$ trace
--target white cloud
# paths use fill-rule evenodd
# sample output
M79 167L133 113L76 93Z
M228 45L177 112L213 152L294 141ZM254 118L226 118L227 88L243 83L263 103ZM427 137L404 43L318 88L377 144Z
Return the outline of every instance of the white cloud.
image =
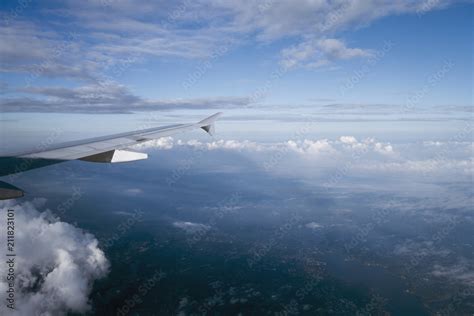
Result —
M173 223L173 226L183 230L187 233L192 234L197 232L206 231L207 231L212 228L208 225L186 221L177 221Z
M445 7L452 2L447 0L431 1L415 1L407 0L385 1L378 0L358 1L267 0L262 2L257 0L236 1L206 0L192 1L184 0L171 2L163 1L63 1L44 4L38 14L52 23L37 23L32 19L22 19L20 15L12 19L5 18L6 23L0 26L0 39L3 44L0 48L0 71L30 73L41 63L41 76L58 76L93 81L103 71L119 64L125 59L139 56L139 60L158 57L205 58L212 56L221 46L232 47L251 41L268 42L290 37L299 44L283 50L283 64L290 68L300 64L310 67L319 67L335 60L370 56L371 50L347 47L343 41L333 38L339 32L349 28L365 26L382 17L399 14L422 13ZM68 41L68 30L78 31L77 38Z
M247 140L219 140L208 142L203 142L196 140L190 140L186 141L180 140L175 140L171 137L166 137L136 145L135 148L139 148L144 149L148 148L167 149L172 149L177 146L183 147L187 146L201 149L212 150L231 150L255 152L269 152L273 151L286 150L306 156L331 155L338 155L341 151L356 150L367 150L374 153L386 154L395 152L392 146L388 143L378 142L372 138L367 138L362 141L358 141L354 136L343 136L338 140L330 140L326 139L314 140L307 139L301 140L289 140L285 142L265 143L259 143Z
M210 17L215 19L216 15L225 16L231 21L229 25L236 31L256 31L261 40L273 40L279 38L291 36L302 36L313 35L318 36L343 30L352 27L358 27L367 25L373 21L382 17L397 14L418 13L422 10L426 12L447 6L451 1L442 0L438 1L417 1L403 0L387 1L379 0L357 1L346 1L342 0L330 1L296 0L268 0L262 1L256 0L236 1L226 1L218 0L206 1L202 0L198 2L210 10ZM195 9L199 10L202 8L199 4ZM426 2L431 2L430 6L426 6Z
M308 223L304 226L310 229L319 229L323 227L321 224L315 222L312 222Z
M374 146L374 150L382 154L389 154L393 153L393 149L392 145L388 144L384 144L377 142Z
M307 41L292 47L284 49L281 53L281 65L286 68L292 68L300 66L311 68L317 68L328 65L337 60L345 60L354 58L369 57L374 54L371 50L356 48L349 48L343 41L336 39L322 39L320 40L315 40Z
M474 157L472 159L471 142L456 142L446 147L450 150L440 151L433 151L433 147L430 142L420 148L419 144L405 145L401 146L401 150L397 150L397 146L371 138L360 140L353 136L345 135L335 140L325 139L319 139L289 140L285 142L262 143L246 140L218 140L207 142L195 140L176 140L171 137L156 140L138 145L139 149L155 148L165 150L188 147L203 150L220 150L237 151L246 153L248 157L256 161L267 169L282 172L296 173L305 176L314 176L313 172L361 174L365 176L383 173L393 175L403 174L407 176L442 176L449 177L466 176L471 177L474 173Z
M304 139L306 140L299 141L289 140L286 144L290 149L301 154L308 155L331 154L335 154L336 152L331 141L324 139L313 141L315 140L310 140Z
M256 151L260 151L265 149L265 147L255 142L250 141L246 140L241 141L233 140L220 140L209 142L203 142L196 140L190 140L186 141L180 140L174 140L171 136L162 138L146 142L134 146L134 148L141 149L153 148L160 149L172 149L176 146L188 146L202 149L211 150L215 150L222 149L242 151L243 150Z
M358 143L357 139L353 136L342 136L338 139L343 143L348 144L354 144Z
M37 199L31 202L18 203L13 201L9 201L0 203L0 211L5 215L8 209L13 209L15 213L16 293L15 299L17 312L15 315L64 315L69 312L82 313L89 309L89 296L94 280L104 277L108 273L109 264L102 250L98 248L98 241L91 235L74 226L58 220L48 211L40 213L39 210L45 202ZM6 264L1 264L0 269L0 300L5 303L7 285L6 280ZM0 313L5 315L10 313L3 302L0 306ZM0 234L6 237L6 225L0 225ZM2 243L2 249L6 248L4 237Z
M218 149L243 150L252 150L257 151L262 150L262 147L258 144L254 142L246 140L242 141L230 140L220 140L212 142L211 142L206 145L209 150Z
M27 74L24 84L27 86L34 84L37 79L41 77L66 77L84 80L92 80L95 74L100 67L97 61L89 58L77 38L78 34L73 32L67 33L68 32L60 33L54 30L45 29L33 22L16 19L7 25L0 25L0 42L2 42L0 49L0 72L10 72L23 73Z
M156 139L138 144L133 146L134 149L145 149L149 148L162 149L169 150L167 149L172 149L174 146L174 139L171 137L161 137L163 138Z

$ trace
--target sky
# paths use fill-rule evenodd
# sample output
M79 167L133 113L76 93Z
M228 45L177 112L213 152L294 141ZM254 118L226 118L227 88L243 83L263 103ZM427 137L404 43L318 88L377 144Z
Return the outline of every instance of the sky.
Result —
M474 158L473 133L473 1L456 0L366 0L348 1L336 0L152 1L132 0L58 1L5 0L0 2L0 156L67 141L175 123L196 122L216 112L222 112L214 138L199 130L138 145L134 149L150 153L150 159L129 164L105 165L74 161L3 178L28 193L22 202L0 202L0 210L17 209L19 226L30 228L19 239L20 270L28 281L20 298L26 316L37 310L61 313L87 311L91 295L95 304L108 305L92 288L93 282L111 275L121 274L122 253L103 245L108 232L118 228L110 224L136 207L142 207L145 226L158 217L164 230L152 225L148 228L159 241L198 232L225 233L229 241L248 238L239 229L253 227L258 236L262 230L251 221L270 228L288 223L293 208L308 217L297 227L316 234L299 241L324 241L327 236L357 237L374 216L371 211L383 210L392 199L390 220L367 239L375 244L373 254L381 245L395 272L399 263L414 262L425 289L444 284L440 296L474 284L471 237L467 232L472 222ZM230 198L235 191L242 192L243 212L224 220L238 231L234 234L203 216L222 206L216 198ZM38 293L34 287L38 267L45 280ZM135 255L142 250L131 242L123 248ZM166 257L158 242L152 253ZM258 243L243 243L245 249L254 249ZM198 249L183 248L183 257ZM163 264L151 256L146 263ZM272 241L271 234L256 241ZM216 255L228 259L216 246ZM344 247L335 242L330 251ZM410 260L421 254L425 261ZM428 296L424 302L439 302ZM131 227L132 236L141 230ZM123 274L134 278L133 270ZM366 261L373 267L382 263ZM455 219L454 229L448 220ZM196 272L205 278L209 273Z
M2 1L1 12L0 86L2 90L1 112L71 112L104 113L186 109L237 109L277 107L314 107L333 104L362 105L394 105L414 107L455 106L472 106L472 23L473 7L470 1L335 1L245 1L239 2L217 1L117 1L111 0L89 1L38 1Z

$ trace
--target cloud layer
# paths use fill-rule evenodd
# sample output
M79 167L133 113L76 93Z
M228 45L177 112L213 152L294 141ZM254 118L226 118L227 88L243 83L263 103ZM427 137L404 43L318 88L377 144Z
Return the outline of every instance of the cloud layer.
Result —
M44 201L36 199L31 202L18 203L9 201L0 203L1 214L6 214L7 209L13 209L15 213L16 293L15 299L16 303L17 315L64 315L69 312L83 313L89 309L89 296L94 280L104 277L108 273L109 264L102 250L98 248L98 241L91 235L74 226L58 220L48 211L40 213ZM7 285L6 280L6 264L1 264L0 269L0 299L5 303ZM2 315L10 313L5 304L1 304L0 309ZM0 234L6 237L6 225L0 225ZM2 245L2 249L6 249L6 245Z
M310 177L323 173L327 175L332 173L335 179L339 174L350 175L384 175L398 176L402 174L408 178L412 176L424 176L447 177L451 178L456 177L467 179L474 174L474 159L472 155L472 142L445 142L427 141L420 144L404 144L396 145L370 138L360 140L353 136L342 136L335 140L319 139L289 140L285 142L262 143L246 140L218 140L207 142L203 142L196 140L176 140L171 137L167 137L137 145L135 149L142 149L153 148L169 150L175 148L190 148L207 151L218 150L227 150L243 152L248 157L257 161L265 170L279 173L283 172L298 174L304 177Z

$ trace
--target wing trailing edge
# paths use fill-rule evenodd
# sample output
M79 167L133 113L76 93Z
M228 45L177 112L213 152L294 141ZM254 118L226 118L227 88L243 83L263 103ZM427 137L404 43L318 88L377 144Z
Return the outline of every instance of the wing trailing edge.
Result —
M25 171L63 162L71 160L79 160L91 162L106 163L115 163L142 160L149 158L146 153L135 152L126 148L139 143L168 136L198 128L202 129L211 135L214 135L215 129L215 121L223 114L219 112L202 120L197 123L172 125L152 128L83 140L59 144L46 149L23 153L13 154L0 157L0 177L8 175L13 179L14 175ZM10 184L0 181L0 200L20 198L25 194L22 190Z

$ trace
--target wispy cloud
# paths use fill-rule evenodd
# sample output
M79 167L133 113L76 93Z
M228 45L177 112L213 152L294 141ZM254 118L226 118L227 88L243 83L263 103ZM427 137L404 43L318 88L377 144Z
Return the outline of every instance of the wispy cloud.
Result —
M92 111L95 107L98 112L125 112L131 110L122 108L120 101L132 101L132 108L162 108L173 107L166 102L147 100L132 95L122 88L119 92L114 86L102 87L104 81L113 83L117 80L105 80L115 68L120 73L131 64L143 64L150 60L183 59L204 60L211 57L223 47L238 47L245 44L266 44L291 39L280 52L280 64L287 69L302 67L315 68L336 64L340 60L369 57L375 52L370 47L364 48L352 47L338 33L349 28L363 27L382 17L399 14L414 14L434 10L448 6L452 1L418 2L406 0L388 1L310 1L306 0L262 1L251 0L239 2L213 1L132 1L52 1L44 3L33 19L21 14L12 15L9 11L1 12L0 35L0 72L25 74L24 87L37 86L40 78L65 78L85 86L73 89L74 97L70 98L51 94L55 88L32 90L28 92L48 95L54 99L47 102L41 99L13 98L3 101L2 111L37 111L41 112ZM98 85L95 93L100 98L79 96L90 85ZM199 107L193 100L182 105L190 108ZM115 109L108 105L108 101L119 103ZM85 104L75 104L78 100Z
M0 50L1 69L8 72L31 71L31 64L49 60L48 70L43 75L89 79L93 71L101 71L104 65L113 64L127 56L163 57L170 56L186 58L204 58L210 56L220 45L250 41L270 42L289 37L300 39L300 44L283 50L284 55L308 54L312 55L317 50L326 56L315 63L320 66L332 58L345 59L369 54L369 50L346 47L342 40L327 38L349 27L362 27L379 18L395 14L425 12L448 6L452 1L435 1L428 6L423 2L415 2L406 0L349 2L341 1L258 1L252 0L241 2L206 1L185 1L167 2L94 1L80 2L73 1L44 3L44 8L38 13L54 22L42 23L28 20L19 16L0 27L0 38L3 44ZM58 53L62 46L65 51L51 60L51 56ZM74 37L74 41L68 41L68 37Z
M328 65L338 60L344 60L365 57L369 57L373 55L372 51L358 48L348 48L343 41L336 39L323 39L321 40L304 42L296 46L282 50L282 54L281 65L286 68L292 68L302 66L309 68L317 68Z

